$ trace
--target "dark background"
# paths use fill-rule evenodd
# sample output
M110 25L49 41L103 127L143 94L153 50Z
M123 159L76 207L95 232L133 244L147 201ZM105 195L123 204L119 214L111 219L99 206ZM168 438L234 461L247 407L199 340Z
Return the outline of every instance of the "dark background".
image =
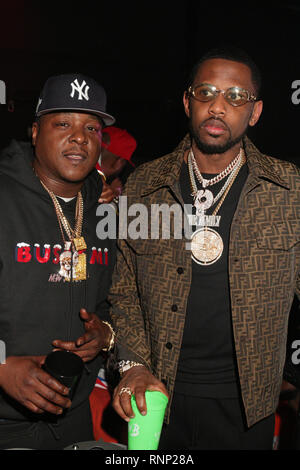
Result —
M300 1L264 2L245 2L237 4L230 2L219 4L214 2L188 1L89 1L69 2L12 0L0 3L1 22L0 37L0 78L7 84L7 105L0 105L1 132L0 148L4 147L12 138L27 139L27 129L31 123L39 92L47 78L52 74L78 71L92 76L105 87L108 97L107 111L117 118L117 125L125 128L136 137L138 144L133 160L138 164L173 150L186 131L186 121L182 104L182 98L186 76L194 62L208 49L222 43L231 43L245 49L253 58L261 69L264 81L263 93L264 109L260 122L249 134L259 148L270 155L300 163L298 137L300 133L300 105L292 103L292 82L300 78L299 32L300 18Z
M182 100L186 77L194 62L209 49L223 43L230 43L242 47L254 58L262 72L264 109L260 121L249 134L261 151L276 157L292 161L300 166L299 138L300 134L300 103L292 103L292 83L298 79L300 88L300 0L286 0L274 2L225 2L181 0L99 1L82 0L70 2L19 0L5 0L0 2L0 80L4 80L7 86L7 105L0 105L0 151L12 138L28 140L28 128L31 124L39 93L48 76L59 73L80 72L92 76L105 87L108 98L107 111L117 118L117 126L125 128L136 137L139 144L133 158L137 165L172 151L185 134L187 129ZM299 321L296 326L292 323L287 352L291 356L289 346L293 337L299 337ZM293 311L299 315L298 302Z

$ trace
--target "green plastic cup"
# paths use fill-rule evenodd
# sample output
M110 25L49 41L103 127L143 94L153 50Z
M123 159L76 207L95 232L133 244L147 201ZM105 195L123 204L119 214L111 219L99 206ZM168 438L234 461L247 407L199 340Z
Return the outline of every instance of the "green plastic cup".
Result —
M128 424L128 450L157 450L159 443L161 431L168 399L164 394L158 391L146 391L145 395L147 407L147 414L144 416L139 412L134 395L132 395L131 400L132 407L135 417L130 420Z

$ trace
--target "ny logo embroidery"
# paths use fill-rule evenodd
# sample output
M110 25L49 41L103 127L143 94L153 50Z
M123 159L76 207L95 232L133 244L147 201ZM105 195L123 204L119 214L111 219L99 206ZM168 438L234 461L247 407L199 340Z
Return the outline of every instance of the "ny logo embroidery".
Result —
M73 99L76 91L78 94L78 100L82 100L83 98L88 101L89 99L88 92L89 88L84 79L80 86L80 84L76 78L71 84L72 88L72 90L70 95Z

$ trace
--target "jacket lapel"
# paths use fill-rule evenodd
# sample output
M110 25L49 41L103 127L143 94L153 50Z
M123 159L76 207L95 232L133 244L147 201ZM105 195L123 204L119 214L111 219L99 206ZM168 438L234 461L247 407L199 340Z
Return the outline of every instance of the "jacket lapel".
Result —
M245 191L247 192L251 190L260 183L262 179L268 180L276 184L284 187L289 189L289 183L282 178L277 172L271 160L267 156L262 154L254 145L249 138L245 137L243 141L245 151L246 155L249 172L249 177L246 184Z
M180 143L176 149L170 154L162 158L157 160L157 164L151 178L148 183L144 188L141 194L141 196L147 195L153 192L162 187L168 187L177 192L176 189L177 188L179 179L185 151L190 148L190 138L187 134L184 139Z

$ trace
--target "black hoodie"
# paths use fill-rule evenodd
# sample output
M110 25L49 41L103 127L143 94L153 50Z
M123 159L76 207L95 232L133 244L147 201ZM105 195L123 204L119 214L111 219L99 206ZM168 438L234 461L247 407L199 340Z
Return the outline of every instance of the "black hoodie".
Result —
M82 233L87 244L87 281L67 282L59 273L60 267L59 254L63 249L63 242L52 200L39 181L32 168L33 151L30 144L13 141L2 153L0 160L0 339L4 342L7 356L47 355L53 348L52 343L53 339L75 340L84 333L84 324L79 315L80 308L84 307L90 312L95 312L104 320L109 320L106 298L110 284L115 255L115 240L98 240L96 233L96 226L100 219L96 216L97 202L102 190L102 182L96 170L92 171L83 185L84 216ZM94 385L98 371L104 359L100 356L86 364L90 372L85 370L76 391L69 414L77 406L87 399ZM0 388L0 418L22 420L27 419L33 416L27 409L11 399ZM76 199L69 202L60 201L65 214L73 227Z

